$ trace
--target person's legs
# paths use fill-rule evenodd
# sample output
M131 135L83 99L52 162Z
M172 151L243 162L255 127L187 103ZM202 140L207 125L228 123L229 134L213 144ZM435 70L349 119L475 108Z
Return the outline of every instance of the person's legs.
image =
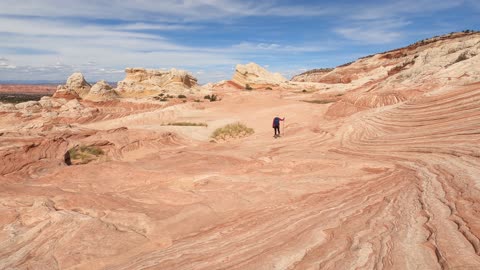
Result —
M274 133L275 136L280 135L280 132L279 127L274 127L274 129L275 135Z

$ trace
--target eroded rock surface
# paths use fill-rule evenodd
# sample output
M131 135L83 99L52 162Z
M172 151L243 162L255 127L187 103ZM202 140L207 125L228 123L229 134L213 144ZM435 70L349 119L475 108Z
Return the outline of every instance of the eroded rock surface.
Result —
M276 85L284 83L289 80L284 78L281 74L277 73L272 73L268 71L264 68L254 63L249 63L245 65L237 65L233 77L231 81L243 87L249 86L254 88L272 85Z
M56 91L53 97L58 98L64 98L68 99L81 98L85 97L91 89L91 85L85 80L84 76L80 73L76 72L71 75L67 80L66 84L58 86Z
M276 89L269 91L239 91L224 85L222 101L212 102L187 102L170 106L144 102L109 101L101 103L47 99L18 106L26 108L40 106L49 112L73 112L91 108L98 109L88 118L55 117L47 122L36 112L23 116L16 107L0 112L0 269L392 269L480 269L480 183L480 153L478 125L480 121L480 80L475 81L475 55L449 66L437 67L439 74L469 74L465 77L452 75L450 80L432 73L430 82L419 67L411 66L374 83L369 94L366 83L357 85L361 77L347 84L333 84L323 93ZM239 121L256 131L250 137L220 144L211 142L210 136L216 128ZM84 165L66 166L65 153L76 146L96 146L105 153L105 158ZM286 117L280 138L274 139L270 121L276 115ZM306 97L319 98L327 94L337 97L333 102L302 102ZM206 123L204 126L168 125L172 123ZM395 76L412 69L411 77L402 79ZM405 93L404 84L418 86ZM473 50L468 38L465 47ZM446 39L437 42L454 42Z
M184 92L193 87L197 86L197 79L195 78L187 72L183 70L172 69L168 71L139 68L128 68L124 71L126 72L126 78L118 83L117 90L124 95L135 95L139 96L144 95L148 95L154 93L159 93L163 90L170 92Z
M117 98L118 98L118 94L115 91L106 81L102 80L93 85L89 92L88 93L84 98L85 100L98 101L106 101L113 100Z

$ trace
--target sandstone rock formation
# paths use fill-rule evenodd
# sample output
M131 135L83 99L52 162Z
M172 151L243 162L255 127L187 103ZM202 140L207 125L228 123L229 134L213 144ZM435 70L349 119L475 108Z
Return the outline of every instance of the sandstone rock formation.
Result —
M325 68L321 69L316 69L307 71L298 75L296 75L292 77L291 81L300 82L317 82L321 81L321 78L325 75L333 70L333 68Z
M232 80L236 84L245 87L248 85L253 88L260 87L267 85L278 85L287 82L288 80L284 78L281 74L277 73L272 73L268 71L262 67L254 63L250 63L245 65L237 65Z
M119 96L118 95L115 91L106 81L102 80L93 85L89 92L88 93L83 99L87 100L96 101L106 101L115 99Z
M319 84L323 91L305 93L299 88L289 91L225 91L222 101L204 103L201 110L190 102L168 106L143 100L99 103L47 98L0 111L0 269L338 269L480 269L480 189L479 185L480 165L480 80L478 72L477 36L455 35L454 39L441 39L411 49L415 63L410 63L409 49L398 50L403 60L384 54L363 59L352 65L359 77L349 83ZM210 142L210 136L215 129L239 121L256 130L250 138L220 144ZM67 166L67 153L78 146L96 146L104 152L105 158L97 162L74 166ZM270 120L276 115L286 116L284 137L274 140ZM34 112L25 117L18 111L41 105L41 111L64 113L64 117L53 117L47 121ZM318 98L333 93L339 101L328 103L299 102L307 97ZM391 65L381 68L382 56L391 58ZM98 109L89 117L74 118L93 108ZM205 122L206 126L182 125ZM176 127L165 123L182 123Z
M67 80L66 84L58 86L56 91L53 97L58 98L64 98L68 99L77 98L82 98L86 96L91 89L91 85L87 82L82 74L77 72L72 74Z
M148 95L152 93L157 93L163 90L175 93L181 93L196 86L197 86L197 79L195 78L187 72L182 70L172 69L168 71L156 70L140 68L128 68L125 70L126 74L126 78L118 83L117 90L121 95L133 95L135 96Z

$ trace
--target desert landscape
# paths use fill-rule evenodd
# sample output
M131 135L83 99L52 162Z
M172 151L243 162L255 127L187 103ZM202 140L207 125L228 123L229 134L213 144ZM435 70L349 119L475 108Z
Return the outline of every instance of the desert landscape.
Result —
M125 78L114 86L103 80L91 85L81 73L75 73L56 89L40 99L17 103L0 103L0 269L480 269L480 32L453 33L423 40L406 47L365 57L335 68L313 70L289 79L253 63L237 65L230 80L200 85L190 72L176 69L156 70L134 67L125 69ZM273 138L272 118L283 117L281 138Z

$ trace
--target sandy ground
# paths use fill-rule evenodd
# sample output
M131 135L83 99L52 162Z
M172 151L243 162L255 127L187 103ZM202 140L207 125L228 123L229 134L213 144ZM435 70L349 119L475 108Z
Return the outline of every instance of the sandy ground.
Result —
M118 117L106 117L73 125L65 131L31 135L35 145L26 150L24 156L3 155L3 174L0 178L0 269L480 269L480 237L479 198L480 154L478 125L480 121L480 93L478 84L456 88L390 106L360 112L347 117L324 118L330 104L314 104L301 101L306 95L279 91L226 92L220 102L188 103L127 113ZM84 165L66 166L61 160L68 147L79 143L89 143L106 146L108 159ZM210 135L216 128L238 120L255 130L255 134L245 138L223 142L210 142ZM3 115L0 149L8 149L19 135L5 126L12 116ZM271 122L274 116L286 117L283 137L274 140ZM161 125L177 121L207 123L209 127L179 127ZM21 166L15 166L29 155L41 157Z

